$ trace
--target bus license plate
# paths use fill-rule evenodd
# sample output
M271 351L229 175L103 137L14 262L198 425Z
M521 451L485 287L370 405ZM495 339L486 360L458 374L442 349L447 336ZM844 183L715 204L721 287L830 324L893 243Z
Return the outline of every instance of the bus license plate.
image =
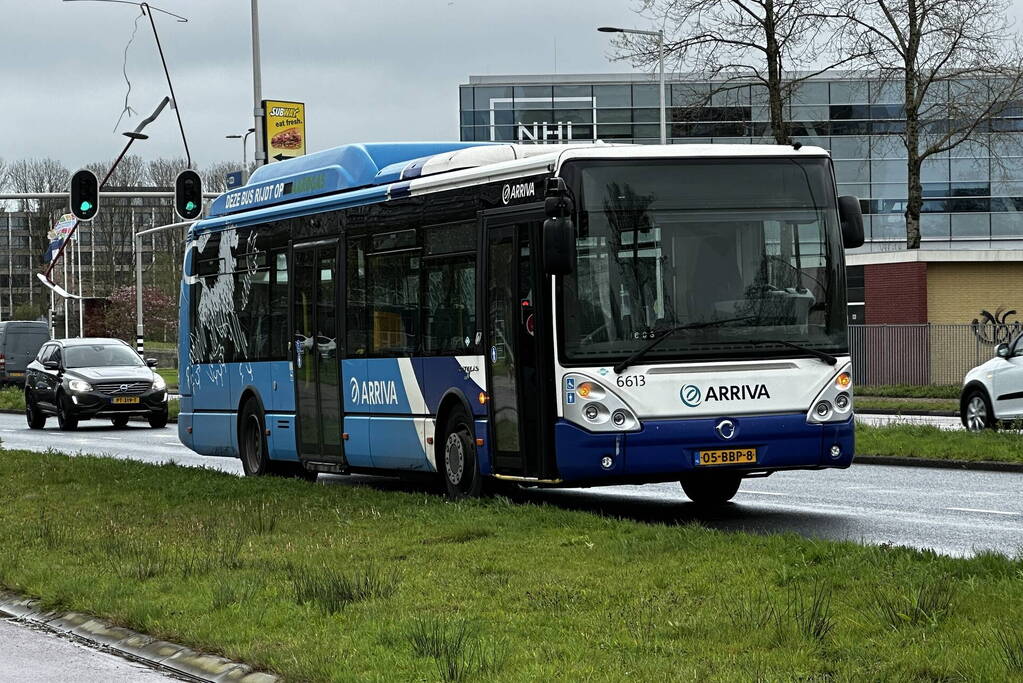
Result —
M742 448L740 449L704 450L698 452L696 464L699 466L706 466L740 464L757 463L757 452L755 448Z
M135 404L139 403L139 397L116 397L111 400L115 404Z

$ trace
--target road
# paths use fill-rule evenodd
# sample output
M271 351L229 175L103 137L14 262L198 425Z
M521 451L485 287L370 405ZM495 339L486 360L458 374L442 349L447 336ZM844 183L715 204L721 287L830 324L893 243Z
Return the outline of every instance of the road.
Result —
M854 465L851 469L802 472L780 472L770 477L745 481L733 504L713 514L699 512L685 497L677 484L526 491L520 498L644 521L671 523L697 522L717 529L763 533L794 532L804 536L880 544L885 543L929 549L962 557L989 550L1016 556L1023 544L1023 474L866 465ZM120 430L101 424L84 423L77 432L63 433L52 426L41 432L29 431L20 415L0 414L0 437L7 448L103 454L157 463L171 461L188 466L204 466L241 474L240 462L234 459L197 457L178 442L175 425L157 431L139 424ZM393 480L364 477L321 476L319 480L329 484L371 485L386 489L404 489L415 485Z
M89 648L48 631L44 631L10 620L0 618L0 683L51 683L55 681L75 681L79 683L106 683L110 681L131 681L135 683L155 683L181 680L111 654Z

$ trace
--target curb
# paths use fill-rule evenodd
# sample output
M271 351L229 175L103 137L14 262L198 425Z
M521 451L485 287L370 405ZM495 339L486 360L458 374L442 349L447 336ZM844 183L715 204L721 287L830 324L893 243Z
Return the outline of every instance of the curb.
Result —
M212 683L276 683L281 680L277 676L253 670L251 666L221 657L202 653L125 628L115 626L103 620L77 612L56 612L44 610L38 600L23 597L12 593L0 591L0 615L7 615L14 619L85 643L97 649L110 652L189 679Z
M946 469L1023 473L1023 463L979 462L956 460L945 460L929 458L921 458L890 456L866 455L856 455L853 460L854 464L881 465Z

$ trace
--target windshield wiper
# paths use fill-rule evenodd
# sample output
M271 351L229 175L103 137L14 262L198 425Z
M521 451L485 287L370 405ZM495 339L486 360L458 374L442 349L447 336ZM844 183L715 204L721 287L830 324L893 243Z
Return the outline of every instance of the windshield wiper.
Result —
M809 354L832 366L837 364L838 360L835 356L819 350L797 344L789 341L781 340L754 340L743 342L754 346L758 346L776 344L795 349Z
M652 339L625 359L612 367L615 373L619 374L653 348L669 337L678 332L687 330L707 328L722 325L726 323L733 322L752 320L752 315L733 318L683 324L670 327L659 331L661 333Z

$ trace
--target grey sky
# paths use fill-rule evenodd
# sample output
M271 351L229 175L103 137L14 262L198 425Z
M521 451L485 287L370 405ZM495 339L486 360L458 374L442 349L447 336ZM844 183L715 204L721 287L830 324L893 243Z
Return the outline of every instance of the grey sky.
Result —
M550 73L556 70L561 73L627 72L629 65L609 62L609 36L594 31L601 24L648 27L631 9L630 0L520 1L466 0L260 0L264 97L306 102L310 151L355 141L458 139L458 87L471 74ZM122 3L0 0L0 10L7 26L0 51L0 68L7 133L0 155L7 160L50 155L74 169L87 162L115 157L126 140L119 132L130 129L151 112L167 90L148 20L143 18L128 53L127 72L132 84L129 105L139 113L114 129L127 89L121 73L123 52L140 11ZM201 167L213 161L240 159L241 142L223 138L251 127L252 92L249 0L156 0L155 5L188 17L189 23L178 23L166 15L155 14L194 160ZM145 158L184 155L173 112L169 109L146 130L152 138L132 148Z

